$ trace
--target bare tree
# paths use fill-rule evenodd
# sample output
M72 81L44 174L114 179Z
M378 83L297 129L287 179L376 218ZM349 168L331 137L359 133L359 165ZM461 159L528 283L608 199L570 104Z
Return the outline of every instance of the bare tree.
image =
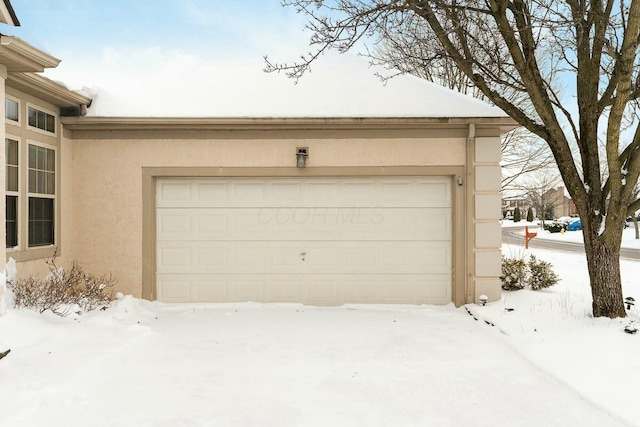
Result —
M638 45L640 33L640 0L285 0L282 4L291 6L307 16L313 51L294 64L273 64L267 61L267 69L283 71L298 79L325 50L332 48L344 53L368 39L374 44L389 37L399 45L416 40L403 30L407 24L413 25L437 41L438 51L424 50L423 68L441 72L442 57L455 64L456 70L463 73L471 84L525 128L545 141L551 149L566 187L582 219L584 240L592 292L594 316L625 317L621 283L619 257L623 225L628 211L636 211L640 205L633 192L640 173L640 128L634 120L640 95L640 70L638 58ZM601 156L606 166L606 173L602 173L600 166Z
M520 192L534 209L537 217L543 221L547 220L547 210L548 204L554 202L547 197L551 190L555 190L562 181L557 171L550 167L539 170L531 174L523 181L518 184L518 188Z
M501 161L502 175L502 190L516 189L520 186L522 178L530 174L540 170L545 170L550 167L555 167L555 162L548 146L539 138L524 128L520 127L504 135L501 141L501 149L502 157Z
M441 44L422 20L413 16L400 22L398 26L384 29L379 42L362 54L371 60L371 64L383 67L391 73L376 73L384 81L401 74L408 73L443 86L488 102L491 102L443 50ZM520 177L555 164L550 150L544 141L524 128L520 127L504 135L501 140L502 190L517 189ZM512 90L509 95L510 99L522 98L522 93ZM469 31L475 33L481 29L472 26Z

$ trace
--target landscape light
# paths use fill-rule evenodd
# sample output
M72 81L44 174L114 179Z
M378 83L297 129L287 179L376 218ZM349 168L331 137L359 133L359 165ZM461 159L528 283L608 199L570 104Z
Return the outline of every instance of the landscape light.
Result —
M632 297L629 297L625 298L626 309L629 310L631 309L631 306L633 306L635 302L635 299Z

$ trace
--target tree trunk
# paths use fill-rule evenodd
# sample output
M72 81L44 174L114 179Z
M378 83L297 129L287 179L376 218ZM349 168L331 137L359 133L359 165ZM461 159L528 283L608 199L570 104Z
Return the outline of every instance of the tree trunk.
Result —
M623 300L621 282L619 254L620 256L620 245L607 245L603 240L603 236L593 236L590 240L588 235L585 235L585 241L589 275L591 284L592 296L593 300L592 307L594 317L608 317L613 318L626 316Z

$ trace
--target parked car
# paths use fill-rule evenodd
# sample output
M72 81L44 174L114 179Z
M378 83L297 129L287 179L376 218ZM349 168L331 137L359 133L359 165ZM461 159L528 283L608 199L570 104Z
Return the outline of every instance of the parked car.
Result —
M572 222L576 219L575 217L567 216L563 216L558 218L553 222L555 222L561 224L567 225Z
M566 230L571 231L583 230L582 229L581 219L576 219L567 225L566 226Z
M633 223L633 218L630 216L626 218L625 227L626 228L632 225ZM640 223L640 214L638 214L637 219Z

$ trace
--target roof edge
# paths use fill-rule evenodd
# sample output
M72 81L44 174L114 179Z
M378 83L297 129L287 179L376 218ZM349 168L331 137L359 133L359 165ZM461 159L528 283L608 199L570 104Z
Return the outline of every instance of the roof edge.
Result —
M438 127L447 128L466 128L470 124L483 128L498 128L502 134L520 126L511 117L465 117L461 118L405 117L217 117L213 118L191 117L88 117L84 117L65 117L61 119L67 129L76 130L225 130L284 130L307 129L349 129L353 130L370 129L421 129Z
M77 106L81 105L88 106L92 103L92 99L84 95L70 90L63 85L40 75L32 73L8 73L7 80L10 86L15 85L19 89L23 90L27 88L31 91L36 91L41 98L57 106Z
M9 25L16 26L20 26L20 23L14 10L11 4L10 0L3 0L3 2L0 2L0 16L5 19L1 21Z
M29 72L41 72L48 68L54 68L58 66L61 60L33 46L19 38L12 36L0 35L0 63L4 63L6 58L12 61L16 64L14 71Z

